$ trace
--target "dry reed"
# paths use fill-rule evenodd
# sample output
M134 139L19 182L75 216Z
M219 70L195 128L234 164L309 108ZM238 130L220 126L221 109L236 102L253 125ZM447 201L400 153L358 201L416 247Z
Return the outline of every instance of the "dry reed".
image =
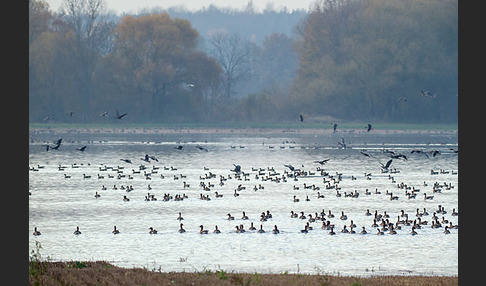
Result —
M384 276L358 277L323 275L291 274L228 273L224 271L212 271L188 273L172 272L167 273L147 270L142 268L122 268L103 261L87 262L72 261L68 262L52 262L44 261L34 265L29 265L29 285L307 285L436 285L458 285L458 276Z

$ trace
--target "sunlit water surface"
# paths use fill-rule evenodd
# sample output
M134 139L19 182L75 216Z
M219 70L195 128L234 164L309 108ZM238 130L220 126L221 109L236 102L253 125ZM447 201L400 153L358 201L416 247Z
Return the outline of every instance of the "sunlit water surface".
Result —
M336 274L345 275L458 275L458 229L451 229L448 235L443 233L445 224L440 228L431 228L432 216L440 204L448 213L436 215L458 225L458 216L451 216L453 208L458 212L458 159L457 132L405 133L388 132L380 134L341 131L335 134L326 133L313 135L288 132L249 134L92 134L72 133L30 134L29 165L29 251L36 250L36 241L40 242L42 256L54 260L105 260L124 267L145 267L151 270L190 272L221 269L234 272ZM402 209L411 221L416 218L417 207L421 213L426 209L430 214L421 218L429 223L416 230L419 235L411 236L411 226L404 226L395 234L377 235L376 227L371 227L373 216L365 216L366 211L390 214L389 220L395 224ZM336 236L329 235L329 230L322 230L320 221L309 223L314 229L301 234L307 220L290 217L290 211L315 215L323 210L327 213L331 210L335 218L325 218L335 225ZM390 160L384 149L407 155L408 160L394 159L390 167L399 173L380 173L380 164ZM295 179L287 177L285 163L316 174ZM337 172L342 174L339 184L341 197L336 197L336 190L325 188L331 176L337 177ZM419 190L415 199L408 199L405 192L410 190L397 188L402 183ZM46 151L42 145L63 138L63 142L59 150ZM189 197L181 201L162 201L166 192L173 196L185 194ZM417 149L426 151L438 150L442 153L434 157L410 152ZM349 229L351 219L356 225L356 234L340 233L344 225ZM329 175L323 175L315 169L321 166L313 161L331 159L322 167ZM240 165L247 178L234 176L234 164ZM178 212L182 213L185 233L179 233ZM140 160L146 154L153 155L159 160L148 163ZM258 230L262 224L266 234L248 230L252 221ZM260 214L269 210L273 218L260 222ZM441 192L432 193L435 182L452 187L441 187ZM215 184L208 192L202 189L200 182ZM244 224L245 233L236 233L235 225ZM347 149L337 148L342 137L348 145ZM356 198L343 196L356 190L360 195ZM145 201L148 192L154 195L157 201ZM206 235L199 234L200 224L210 232ZM35 226L43 233L39 236L31 235ZM149 226L158 229L158 234L149 235ZM319 190L305 189L304 184L318 186ZM126 176L118 179L117 166L124 167L119 173ZM239 184L247 188L237 191L238 197L233 196ZM271 234L274 225L278 226L280 234ZM77 236L73 234L78 225L83 234ZM435 196L432 200L424 200L424 193ZM87 144L86 151L81 152L74 149ZM348 220L339 220L342 211L348 216ZM387 192L392 192L399 200L391 200ZM121 232L117 235L112 235L113 225ZM212 234L217 224L222 234ZM210 196L210 201L200 199L201 194ZM263 178L287 178L278 182ZM134 191L126 192L122 187L132 186ZM363 226L369 232L365 235L359 234ZM360 154L359 150L365 150L372 158ZM220 186L220 176L229 178ZM236 218L232 221L227 220L228 212ZM244 210L249 220L240 219ZM132 165L119 159L132 159ZM149 181L143 173L152 173ZM222 194L222 198L215 198L215 192ZM301 201L293 203L294 194ZM197 144L209 151L197 149ZM130 202L122 201L125 194ZM146 169L141 171L139 165L145 165ZM317 198L317 191L325 197ZM366 188L373 194L365 195ZM174 148L183 145L183 151ZM440 173L431 175L431 169ZM96 191L102 197L94 198ZM215 177L206 179L211 172ZM184 181L190 185L184 189ZM85 179L83 173L92 177ZM260 185L265 188L253 190Z

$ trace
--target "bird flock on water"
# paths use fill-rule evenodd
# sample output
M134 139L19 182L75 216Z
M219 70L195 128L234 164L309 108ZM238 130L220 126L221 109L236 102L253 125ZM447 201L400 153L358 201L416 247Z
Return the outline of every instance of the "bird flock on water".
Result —
M349 175L338 172L332 173L325 167L333 162L333 158L316 159L312 167L296 166L288 164L278 167L251 167L251 171L236 163L224 173L217 174L207 167L203 168L204 175L195 178L191 178L191 182L199 180L199 184L195 187L190 185L184 172L173 166L158 165L159 161L155 155L145 154L138 158L118 158L123 163L116 165L99 165L96 174L83 174L83 180L99 180L101 189L92 194L94 200L102 200L105 192L120 192L120 203L130 203L134 193L143 193L129 184L120 184L118 180L142 179L147 181L147 191L143 201L181 201L189 199L199 199L204 201L232 199L243 200L246 193L265 191L265 184L273 183L278 184L287 182L286 187L292 185L294 196L287 198L294 203L296 208L302 207L302 203L312 200L322 200L324 207L311 211L289 210L288 219L302 220L302 228L297 230L288 229L280 230L276 224L265 230L264 223L272 222L275 215L266 209L257 214L249 214L242 210L237 210L243 215L235 217L230 213L214 214L223 219L236 222L231 229L221 229L216 224L208 230L202 222L197 229L185 230L182 213L174 216L175 223L169 229L179 233L196 232L201 234L238 233L269 233L294 232L307 233L319 229L330 235L342 234L395 234L403 232L413 235L420 234L420 230L426 227L440 230L443 234L448 234L457 229L458 225L454 225L448 216L458 216L456 209L447 210L439 204L436 209L416 208L416 212L406 212L402 209L398 215L389 214L386 210L363 210L362 216L369 218L369 224L355 225L356 218L350 217L342 210L336 210L324 203L326 197L331 196L342 199L357 199L364 196L379 196L393 201L404 200L421 200L432 203L435 198L455 188L452 183L437 181L433 183L423 182L422 186L414 186L401 182L397 183L396 176L400 172L400 168L392 168L392 163L398 160L408 160L413 156L422 156L429 159L436 157L447 151L451 154L457 154L457 150L451 148L447 150L423 150L415 149L406 154L384 149L373 153L363 149L356 151L365 163L379 167L380 174L387 174L391 191L371 187L364 190L342 190L341 182L348 180L372 180L373 176L372 172L366 172L363 176ZM158 187L157 181L171 180L180 181L183 192L174 194L169 191L157 198L153 189ZM69 169L83 168L87 165L73 163L71 166L58 164L61 179L72 179L74 174L69 174ZM47 151L62 151L61 145L64 139L59 138L52 144L43 144ZM457 175L457 171L440 169L430 171L429 175ZM350 148L342 137L335 148L342 149ZM230 181L238 181L237 187L230 189L224 187ZM152 234L159 233L153 226L145 226L147 233ZM38 165L28 168L32 171L42 170L45 166ZM112 233L116 235L124 232L114 225ZM183 145L178 145L173 148L177 152L186 150ZM204 153L210 151L198 144L196 148ZM35 225L33 235L41 235L40 229ZM88 150L86 145L74 149L81 152ZM75 227L74 235L81 235L80 226ZM308 178L313 178L313 184L301 183ZM377 159L384 156L388 158L385 163ZM367 132L374 128L368 123ZM338 124L334 124L334 132Z

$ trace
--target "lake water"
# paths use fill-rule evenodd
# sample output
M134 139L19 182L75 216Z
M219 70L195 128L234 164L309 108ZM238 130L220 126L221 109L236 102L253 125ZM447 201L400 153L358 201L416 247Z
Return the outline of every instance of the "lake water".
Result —
M41 132L31 130L29 149L29 252L40 242L42 256L54 260L105 260L124 267L145 267L151 270L190 272L221 269L228 272L293 273L356 275L458 275L458 229L451 229L449 234L444 234L445 224L438 228L432 228L433 215L441 205L447 213L437 213L438 221L445 219L457 226L459 216L452 216L453 209L458 210L458 146L457 131L434 132L352 131L306 133L278 131L267 133L231 133L157 132L125 133ZM429 222L411 235L411 226L402 224L396 234L377 235L377 228L372 226L374 216L365 216L367 209L372 213L389 214L391 223L403 220L402 211L412 221L417 219L416 213L426 211L430 214L420 219ZM321 228L322 221L309 222L313 229L302 233L308 219L290 218L290 212L319 215L323 209L327 216L330 210L336 217L325 219L334 225L335 236ZM386 163L391 158L384 150L406 155L408 160L394 158L389 168L392 172L382 173L380 163ZM43 145L64 138L59 150L46 151ZM308 173L293 178L287 164ZM355 225L355 234L341 232L345 224L349 228L352 219ZM260 214L268 210L273 217L261 223ZM159 161L145 162L141 160L146 154L154 155ZM436 157L410 151L441 151ZM252 222L258 230L262 224L266 234L248 230ZM177 233L181 223L176 218L182 212L184 233ZM234 164L239 165L245 175L235 176ZM419 189L415 199L406 197L413 189ZM245 233L236 233L236 225L244 225ZM210 232L206 235L199 234L200 224ZM348 148L337 148L343 137ZM188 197L176 202L175 196L184 194ZM80 227L81 235L73 235L76 225ZM158 230L158 234L149 234L149 226ZM43 235L32 236L35 226ZM430 200L424 200L424 193L435 196ZM314 161L330 159L324 166ZM168 201L163 200L165 193L174 196ZM146 201L149 192L157 201ZM221 231L220 235L212 233L216 225ZM121 232L117 235L111 234L114 226ZM84 153L75 149L87 144ZM347 215L347 220L340 220L341 211ZM271 234L275 224L280 234ZM369 234L359 234L364 225ZM201 184L212 185L209 190L204 190ZM438 184L441 192L434 192L434 184ZM399 198L391 201L389 191ZM336 186L341 196L336 196L337 190L325 186ZM211 200L201 200L200 195L209 196ZM358 197L344 196L357 191ZM242 220L243 210L250 219ZM236 219L227 221L228 212ZM320 190L303 188L314 185ZM119 159L131 159L131 165ZM402 183L412 189L399 188ZM216 199L215 191L224 196ZM301 201L293 202L294 195ZM131 201L122 201L126 195ZM325 197L318 199L318 192ZM360 150L372 156L366 157ZM226 179L221 186L220 178Z

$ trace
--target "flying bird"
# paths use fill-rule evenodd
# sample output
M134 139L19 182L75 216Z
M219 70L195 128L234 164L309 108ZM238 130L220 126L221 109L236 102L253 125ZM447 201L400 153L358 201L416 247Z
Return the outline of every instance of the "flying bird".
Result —
M232 164L236 167L232 170L230 170L236 173L240 173L241 171L241 166L240 165Z
M314 163L318 163L322 165L324 165L331 159L325 159L321 161L316 160L318 161L314 161Z
M343 139L342 137L340 142L338 142L338 146L339 146L345 149L347 148L347 146L345 142L344 137Z
M148 154L144 154L146 155L142 158L140 158L141 160L146 162L150 163L150 158Z
M108 111L105 111L101 113L98 115L105 117L108 115Z
M295 169L295 167L290 164L285 165L284 163L284 166L288 168L292 171L296 170Z
M46 151L49 151L49 149L58 150L59 146L60 147L62 140L62 138L59 139L53 143L56 145L52 145L52 146L48 144L43 145L41 145L46 147Z
M77 151L81 151L84 152L87 147L86 145L81 147L76 148Z
M127 163L133 164L131 163L133 162L129 159L119 159L121 160Z
M428 159L429 157L429 155L425 152L421 150L413 150L412 149L411 154L416 153L422 154L426 156Z
M158 160L155 156L151 155L145 155L149 157L147 158L151 158L150 159L155 161L158 162Z
M392 163L393 159L391 159L385 164L384 164L380 162L382 170L382 171L387 172L389 167L390 167L391 163Z
M368 123L367 126L367 132L368 132L373 129L372 125Z
M58 150L59 146L60 147L62 140L62 138L61 138L56 141L54 146L47 145L43 145L43 146L47 146L46 149L46 151L49 151L49 149Z
M121 114L121 116L116 108L116 115L114 117L118 119L122 119L123 117L127 115L127 113Z
M407 160L407 157L405 155L401 154L393 155L395 154L390 154L390 158L395 159L397 159L404 158L402 159Z
M208 152L209 151L205 148L199 145L196 145L196 149L197 148L200 150Z
M363 151L360 151L360 153L367 157L373 157L371 155Z
M425 91L421 90L421 96L425 97L426 96L430 96L428 97L435 98L437 95L437 93L433 94L429 91Z
M400 97L396 100L399 102L407 102L407 99L404 97Z

